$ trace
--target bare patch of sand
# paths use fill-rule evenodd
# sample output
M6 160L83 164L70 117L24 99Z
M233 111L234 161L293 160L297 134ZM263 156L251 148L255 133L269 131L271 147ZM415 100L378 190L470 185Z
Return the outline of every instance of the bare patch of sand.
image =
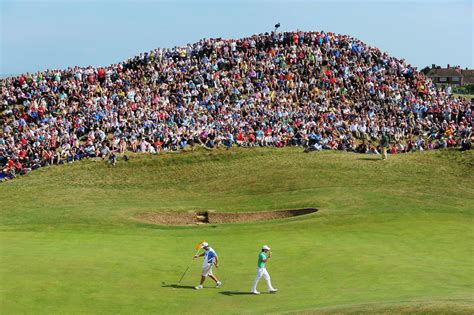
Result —
M204 224L218 224L236 222L247 222L268 220L291 217L305 215L314 213L318 210L314 208L305 208L303 209L282 210L254 212L240 213L227 213L206 211L196 212L150 212L141 214L136 217L137 219L157 224L168 225L181 225Z

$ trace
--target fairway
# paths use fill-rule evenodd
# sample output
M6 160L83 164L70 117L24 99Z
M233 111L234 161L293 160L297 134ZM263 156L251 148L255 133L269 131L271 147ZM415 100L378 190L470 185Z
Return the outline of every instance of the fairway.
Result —
M303 312L338 313L474 313L474 205L473 153L445 150L395 155L382 162L378 156L336 152L303 153L299 148L236 148L229 150L199 151L161 155L132 155L128 162L120 161L114 169L98 159L40 169L20 178L0 184L1 213L0 222L0 311L4 314L32 313L37 314L184 314L298 313ZM178 226L162 226L135 219L140 214L157 211L182 211L249 212L310 207L319 209L316 213L298 217L258 222ZM194 261L179 287L178 280L195 253L194 246L203 239L209 242L219 255L220 268L214 271L224 284L221 288L214 288L209 278L200 292L192 288L198 284L201 260ZM266 294L264 280L259 283L260 296L248 295L254 277L258 252L263 243L272 247L273 257L267 267L278 293Z

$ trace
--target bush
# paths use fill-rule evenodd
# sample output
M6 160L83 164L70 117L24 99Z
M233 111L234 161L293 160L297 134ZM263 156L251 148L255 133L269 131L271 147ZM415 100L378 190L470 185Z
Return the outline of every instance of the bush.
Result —
M474 84L468 84L470 85L458 86L453 86L453 93L462 94L474 94Z

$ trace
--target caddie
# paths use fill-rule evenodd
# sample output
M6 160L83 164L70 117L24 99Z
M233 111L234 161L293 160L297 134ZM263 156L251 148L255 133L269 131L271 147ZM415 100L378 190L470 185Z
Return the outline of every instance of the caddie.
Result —
M217 269L218 267L218 257L215 251L211 248L207 242L203 242L200 247L205 250L203 253L194 256L194 259L199 257L203 257L203 261L201 277L200 284L194 288L198 290L203 288L203 284L205 280L208 276L216 282L216 288L220 287L222 284L212 272L212 267L214 264Z

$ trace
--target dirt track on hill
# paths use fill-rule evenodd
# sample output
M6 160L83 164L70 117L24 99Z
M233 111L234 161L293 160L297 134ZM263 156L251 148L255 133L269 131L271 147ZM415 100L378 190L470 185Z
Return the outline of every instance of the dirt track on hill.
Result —
M140 220L163 225L183 225L206 224L217 224L237 222L248 222L270 220L305 215L314 213L318 210L314 208L306 208L302 209L284 210L241 213L220 213L207 211L193 212L154 212L144 213L137 216L135 218Z

